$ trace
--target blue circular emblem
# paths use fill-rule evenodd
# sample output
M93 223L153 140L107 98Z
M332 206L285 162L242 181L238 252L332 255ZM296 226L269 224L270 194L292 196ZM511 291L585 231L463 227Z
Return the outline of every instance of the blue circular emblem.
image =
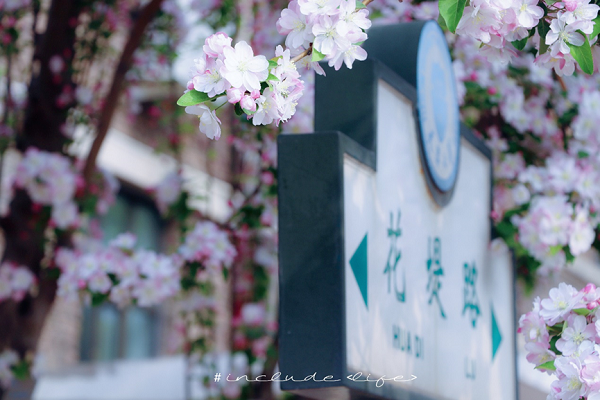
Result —
M417 101L422 149L426 168L437 190L447 193L453 189L458 174L460 141L460 131L459 108L452 63L446 39L442 30L435 22L428 22L423 27L418 45L417 62Z

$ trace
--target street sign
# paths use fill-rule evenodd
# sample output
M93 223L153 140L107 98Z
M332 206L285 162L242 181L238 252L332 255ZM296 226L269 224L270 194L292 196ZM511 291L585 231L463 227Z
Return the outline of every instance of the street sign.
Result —
M282 383L282 388L320 399L369 397L387 399L516 399L514 280L510 252L491 246L491 153L465 126L454 125L453 106L447 93L454 93L454 82L447 79L448 58L440 56L439 27L431 21L370 30L370 60L316 81L316 128L339 129L350 136L336 132L281 136L279 140L280 224L280 367L283 377L295 377ZM412 37L414 48L401 44L377 46L389 37ZM439 97L422 99L424 87L433 90L426 71L438 71L433 75ZM408 52L402 62L386 60L397 46ZM438 65L431 68L415 68L421 58Z

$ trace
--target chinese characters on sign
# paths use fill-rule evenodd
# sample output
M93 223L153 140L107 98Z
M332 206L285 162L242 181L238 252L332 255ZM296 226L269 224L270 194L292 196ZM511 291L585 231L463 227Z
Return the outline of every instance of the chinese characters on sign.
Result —
M428 240L428 247L429 257L427 261L428 280L427 289L430 295L428 304L431 304L433 299L435 298L439 306L442 318L446 318L439 296L439 292L441 289L441 283L440 278L444 275L441 263L441 242L439 237L435 237L432 244L431 236Z
M401 252L397 246L397 240L401 235L400 222L401 214L398 209L395 228L394 230L394 218L393 213L390 213L390 227L387 231L387 235L390 240L390 249L388 255L386 267L383 274L388 274L388 293L390 293L391 287L391 280L394 279L394 287L396 299L402 303L406 301L406 281L404 271L402 278L403 285L402 292L398 291L396 275L398 263L401 258Z
M473 328L476 328L477 319L480 315L479 301L478 300L475 283L476 283L477 273L475 262L470 265L467 263L464 264L464 305L462 315L463 313L463 317L468 310Z

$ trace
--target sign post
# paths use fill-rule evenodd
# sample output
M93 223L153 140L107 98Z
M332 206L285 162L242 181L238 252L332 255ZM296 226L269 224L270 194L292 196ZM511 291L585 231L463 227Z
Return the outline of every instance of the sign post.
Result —
M516 399L514 280L510 252L491 248L491 152L466 128L460 125L451 63L443 32L433 21L371 29L366 48L371 59L316 81L316 129L343 131L303 135L284 135L279 138L280 252L280 365L283 389L320 399L378 398L383 399ZM389 43L389 38L405 38L404 42Z

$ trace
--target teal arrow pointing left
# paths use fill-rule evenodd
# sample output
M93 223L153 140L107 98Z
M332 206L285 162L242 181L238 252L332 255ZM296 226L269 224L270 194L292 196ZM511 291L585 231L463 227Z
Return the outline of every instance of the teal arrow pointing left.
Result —
M364 301L365 305L368 310L368 293L367 289L368 287L367 258L367 235L366 233L358 247L355 251L350 260L350 265Z
M493 306L491 306L492 332L492 361L493 361L495 357L502 340L502 336L499 327L494 313Z

